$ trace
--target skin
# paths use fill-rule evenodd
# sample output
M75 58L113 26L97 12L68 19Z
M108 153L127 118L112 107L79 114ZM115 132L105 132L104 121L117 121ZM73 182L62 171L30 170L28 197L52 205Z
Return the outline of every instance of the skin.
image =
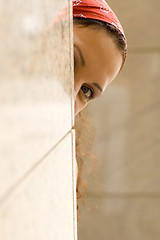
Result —
M75 107L75 114L79 113L89 102L98 97L103 93L106 88L115 78L119 72L122 64L122 55L111 36L104 30L100 28L86 27L80 26L74 23L73 27L74 47L74 85Z
M121 68L122 62L122 55L111 36L107 32L102 29L95 28L89 27L85 27L74 24L73 26L74 48L74 86L75 108L75 115L77 114L91 101L102 95L107 86L113 81L119 72ZM78 166L76 162L76 175L78 178Z

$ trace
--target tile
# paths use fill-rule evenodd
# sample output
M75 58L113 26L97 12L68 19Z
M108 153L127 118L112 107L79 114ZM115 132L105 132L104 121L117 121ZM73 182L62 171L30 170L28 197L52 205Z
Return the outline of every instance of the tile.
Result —
M37 239L41 240L54 239L58 240L69 239L76 239L75 226L76 224L73 209L73 203L74 199L73 192L73 161L72 135L70 132L64 139L39 165L24 181L20 183L17 187L0 206L0 224L1 228L0 235L0 239L7 240L13 239L20 240L22 239L27 240Z
M160 27L159 14L160 2L156 0L152 1L150 0L133 1L129 0L125 1L116 1L110 0L106 2L108 2L118 17L121 22L126 33L127 38L129 47L142 47L140 48L154 47L152 48L160 47L160 35L159 31L157 31Z
M125 199L98 199L97 200L89 199L87 201L87 208L90 210L84 209L81 214L81 219L79 223L79 229L78 234L79 240L86 240L88 239L97 240L95 239L104 240L108 239L113 240L118 239L129 240L127 239L133 240L137 239L146 240L158 240L160 236L159 221L160 212L159 208L160 204L160 199Z
M160 115L160 110L159 106L160 102L160 96L159 94L160 84L159 80L160 72L158 67L160 63L160 56L156 54L150 54L146 55L140 54L137 59L137 55L130 55L129 60L123 73L119 75L118 79L109 86L103 96L92 103L91 102L88 106L89 115L92 120L96 130L96 138L95 147L98 159L99 167L97 174L98 182L93 178L89 187L89 191L94 192L148 192L152 193L159 192L160 186L159 164L160 148L160 135L159 137L160 127L159 121Z
M1 32L2 40L0 45L2 69L0 74L1 78L0 85L0 106L1 110L0 139L0 198L13 185L38 161L70 130L73 124L73 102L72 98L73 80L71 69L71 28L69 24L70 18L70 11L66 15L66 20L50 25L59 10L67 4L67 0L57 2L53 1L36 1L28 0L27 4L17 1L11 1L7 8L3 1L0 5L0 9L2 20L0 25L4 32Z

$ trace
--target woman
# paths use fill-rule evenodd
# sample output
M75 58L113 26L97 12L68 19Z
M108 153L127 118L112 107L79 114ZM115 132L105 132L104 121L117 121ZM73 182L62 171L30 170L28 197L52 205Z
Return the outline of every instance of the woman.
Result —
M74 50L74 85L75 107L75 115L77 115L89 102L98 97L103 93L108 85L112 82L123 67L126 59L127 51L127 43L123 29L118 19L105 0L72 0L73 8L73 32L74 40L73 38ZM86 119L82 119L81 116L80 121L76 121L76 157L78 165L77 170L77 198L81 197L83 194L81 190L83 183L81 176L82 168L83 164L90 156L89 150L91 149L90 144L92 141L92 136L91 138L92 131L89 132L89 140L82 136L88 129L88 124L84 130L84 127L79 126L84 123ZM59 14L58 19L64 19L66 9ZM80 144L85 141L84 145Z
M122 69L126 59L127 49L127 43L123 29L119 21L116 16L108 5L104 0L73 0L73 20L74 52L74 84L75 106L75 112L76 116L90 101L99 97ZM77 170L78 174L77 187L77 198L81 197L83 195L83 183L81 175L83 163L92 155L88 152L91 149L92 137L88 136L89 140L86 139L86 132L88 129L88 124L86 127L82 118L77 122L76 133L76 157L78 165ZM85 137L83 137L83 132L85 132ZM84 145L80 144L85 141ZM83 127L79 126L83 123ZM88 134L91 135L92 131Z

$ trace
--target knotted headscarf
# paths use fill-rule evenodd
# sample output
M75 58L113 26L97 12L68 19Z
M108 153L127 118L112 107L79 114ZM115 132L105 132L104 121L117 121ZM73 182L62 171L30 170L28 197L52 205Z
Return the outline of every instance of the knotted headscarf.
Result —
M87 18L91 19L100 20L108 23L112 25L124 36L126 42L125 34L124 31L120 22L115 14L106 2L105 0L72 0L73 6L73 17L82 18Z
M73 17L78 18L87 18L91 19L100 20L104 22L108 23L114 26L123 36L125 40L127 47L127 42L124 31L120 22L115 14L105 0L72 0L73 10ZM67 16L67 12L66 11L67 7L66 7L60 11L52 23L54 23L63 19Z

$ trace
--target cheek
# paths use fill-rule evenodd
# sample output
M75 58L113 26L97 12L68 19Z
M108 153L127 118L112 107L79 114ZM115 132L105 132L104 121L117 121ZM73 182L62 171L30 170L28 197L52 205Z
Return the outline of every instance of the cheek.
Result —
M75 101L75 115L79 113L83 108L86 108L84 107L88 104L86 102L82 101L79 94L77 94Z

